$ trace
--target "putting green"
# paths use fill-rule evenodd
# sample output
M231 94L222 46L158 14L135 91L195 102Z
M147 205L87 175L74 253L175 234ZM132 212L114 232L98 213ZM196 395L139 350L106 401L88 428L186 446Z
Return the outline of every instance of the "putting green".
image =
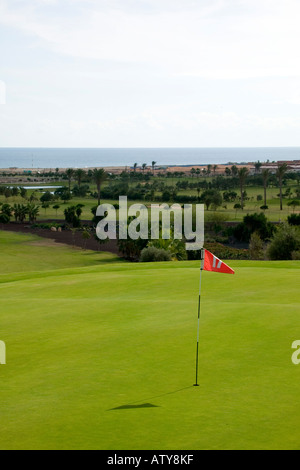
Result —
M199 267L197 262L181 262L133 264L116 261L112 255L80 251L67 247L39 245L38 237L0 232L1 260L0 291L0 339L6 343L7 365L0 365L0 449L191 449L298 449L300 441L299 420L300 367L291 363L292 341L300 339L299 276L300 261L266 262L232 261L228 263L237 271L234 276L203 272L199 356L199 387L194 387Z

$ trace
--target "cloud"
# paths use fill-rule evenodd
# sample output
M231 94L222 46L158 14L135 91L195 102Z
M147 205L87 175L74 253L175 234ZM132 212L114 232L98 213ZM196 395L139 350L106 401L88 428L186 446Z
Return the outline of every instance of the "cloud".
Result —
M300 32L297 19L300 12L300 5L293 0L279 1L259 0L219 0L198 2L194 1L146 0L139 2L131 0L95 1L66 0L58 3L54 0L32 0L28 2L6 1L2 0L0 4L0 22L20 30L38 40L39 44L59 54L96 61L109 61L155 67L163 73L218 79L242 79L259 77L300 76L300 68L297 64L298 46L300 39Z

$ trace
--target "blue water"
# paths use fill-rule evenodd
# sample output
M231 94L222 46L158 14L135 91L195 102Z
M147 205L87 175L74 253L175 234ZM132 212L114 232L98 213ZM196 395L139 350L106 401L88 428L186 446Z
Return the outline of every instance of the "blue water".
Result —
M242 163L258 161L300 160L300 147L258 147L256 148L122 148L46 148L0 148L0 168L16 167L21 168L74 168L118 166L133 166L134 163L151 165L152 160L158 165L192 165L211 164Z

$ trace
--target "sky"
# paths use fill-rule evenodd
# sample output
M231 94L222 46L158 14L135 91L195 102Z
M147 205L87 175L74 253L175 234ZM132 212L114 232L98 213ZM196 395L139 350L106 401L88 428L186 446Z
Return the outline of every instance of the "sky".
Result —
M0 0L0 147L253 147L300 146L300 65L299 60L300 28L300 0Z

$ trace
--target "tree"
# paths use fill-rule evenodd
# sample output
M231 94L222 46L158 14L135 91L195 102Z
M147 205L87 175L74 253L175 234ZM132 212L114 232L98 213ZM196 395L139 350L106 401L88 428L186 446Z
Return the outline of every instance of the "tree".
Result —
M15 220L20 222L21 224L26 218L27 213L28 215L28 207L23 204L14 204L13 209Z
M40 201L43 203L52 201L54 198L54 196L48 191L47 191L40 197Z
M237 176L238 174L238 169L236 165L232 165L231 170L232 177L233 176Z
M70 193L71 189L71 181L74 174L74 169L69 168L69 169L66 170L66 175L68 179L69 191Z
M99 169L94 169L93 172L93 177L94 181L96 184L97 188L98 206L100 205L100 197L101 187L104 181L107 179L108 175L105 171L105 170L101 168Z
M147 164L145 163L142 164L142 167L143 175L147 166Z
M83 207L84 206L80 204L76 206L71 206L65 209L64 211L65 219L67 223L72 224L73 228L76 228L80 226L80 218L82 211L81 207Z
M271 238L276 228L275 225L268 221L264 213L255 213L253 214L244 216L243 221L233 228L232 231L233 234L238 241L249 242L252 233L257 232L262 240L267 240Z
M192 168L190 171L192 178L196 173L196 172L195 168Z
M27 191L24 187L20 187L19 190L20 190L20 194L23 199L26 199L27 195Z
M276 173L276 176L278 180L280 192L279 194L280 200L280 209L281 211L283 207L282 204L282 188L283 180L288 168L287 163L283 163L279 165L278 166Z
M264 258L264 243L260 236L258 232L253 232L251 235L249 244L250 258L254 260L263 260Z
M263 180L264 194L264 206L267 206L267 194L266 196L267 191L268 181L270 174L270 170L268 169L263 169L261 173L262 175Z
M213 165L213 174L215 177L216 172L218 168L218 165L214 164L216 165Z
M284 223L277 230L274 235L268 248L267 252L269 259L274 260L288 260L292 259L292 252L300 250L300 230L299 226L295 226Z
M235 213L235 218L237 214L237 210L242 208L240 203L235 203L237 204L234 204L233 208L234 208L236 212Z
M4 195L6 199L7 199L12 196L12 190L8 187L6 187L4 191Z
M255 173L259 173L260 171L260 167L261 169L262 163L258 161L254 164L255 169Z
M74 174L77 180L78 187L80 187L82 180L86 174L84 170L80 168L76 170Z
M46 211L49 207L49 203L45 202L42 204L42 207L45 211L45 215L46 213Z
M57 212L60 207L61 206L57 204L53 206L53 209L56 210L56 215L57 217Z
M84 250L86 249L87 239L88 241L91 237L91 233L86 229L84 229L82 233L82 237L84 241Z
M12 215L13 210L11 206L9 204L5 203L3 205L2 203L1 210L1 214L4 214L10 218Z
M136 173L137 165L139 164L135 163L134 163L133 167L134 171L134 175Z
M222 196L220 192L214 189L208 189L201 194L200 201L203 202L206 206L206 207L208 211L211 204L215 209L221 205L222 203Z
M293 208L293 212L294 212L296 207L300 205L300 201L296 199L292 199L294 200L289 201L287 205L290 206L294 207Z
M244 187L246 180L247 175L248 177L249 170L245 167L243 167L238 170L238 175L240 187L241 197L241 207L243 211L244 205Z
M33 191L29 198L29 201L32 202L37 201L38 199L36 191L37 190Z
M13 187L11 191L12 191L12 196L15 197L19 195L19 188L17 187Z
M155 170L155 166L157 162L156 161L152 161L152 170L153 174Z
M30 203L27 206L28 215L29 221L30 223L34 223L36 220L39 213L39 206L35 206L34 204Z

